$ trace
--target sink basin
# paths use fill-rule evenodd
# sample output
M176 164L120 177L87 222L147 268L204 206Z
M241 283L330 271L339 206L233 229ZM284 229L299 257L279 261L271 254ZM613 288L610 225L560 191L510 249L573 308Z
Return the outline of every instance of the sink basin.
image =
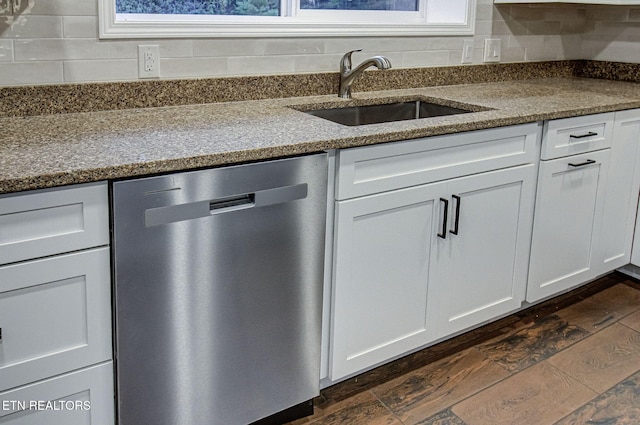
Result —
M398 121L432 117L443 116L473 112L468 110L437 104L422 100L414 100L402 102L361 106L343 107L303 111L309 114L341 124L349 126L355 126L378 123Z

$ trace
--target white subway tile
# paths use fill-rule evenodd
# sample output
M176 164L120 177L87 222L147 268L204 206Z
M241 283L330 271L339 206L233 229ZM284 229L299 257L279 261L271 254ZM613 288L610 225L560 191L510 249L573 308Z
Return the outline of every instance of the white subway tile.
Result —
M444 66L449 64L449 51L429 51L427 52L407 52L402 55L402 68L437 66Z
M556 60L560 58L559 52L557 48L548 48L544 46L542 47L525 47L525 61L535 61Z
M109 45L94 39L30 39L26 40L14 40L14 50L15 60L20 61L35 60L39 61L56 60L97 59L109 59Z
M265 42L261 39L217 39L213 40L193 40L193 56L216 57L243 56L259 56L264 54L265 50Z
M324 53L324 43L319 39L310 39L291 38L287 39L269 39L265 41L265 55L273 55L318 54Z
M493 4L478 4L476 11L476 19L487 20L502 20L501 14L497 13L493 14L495 8Z
M47 84L56 84L64 82L63 75L63 67L62 62L48 61L50 62L22 62L0 63L0 86L28 85Z
M525 49L522 47L501 47L501 62L521 62L525 61Z
M62 16L42 16L20 15L15 17L8 27L2 34L2 38L62 38Z
M340 60L342 56L341 54L326 54L322 55L302 55L294 57L294 70L296 73L301 72L338 72Z
M227 75L227 58L169 58L160 60L160 69L161 77L166 78L180 78L203 77L210 77L223 76Z
M0 39L0 62L9 62L14 60L13 55L13 44L12 40L6 40Z
M251 57L228 57L228 71L229 75L259 75L284 74L293 73L295 69L295 60L293 56L255 56Z
M159 45L160 51L160 58L181 58L193 56L193 40L149 40L127 41L116 41L110 41L110 57L113 59L133 59L138 57L138 45Z
M98 82L127 80L138 80L138 60L89 60L87 61L64 61L64 82Z
M426 49L422 50L449 50L462 49L464 37L430 37L425 44Z
M34 6L30 13L37 15L62 15L97 16L97 0L34 0Z
M98 22L96 16L63 16L63 36L66 38L91 38L98 39Z

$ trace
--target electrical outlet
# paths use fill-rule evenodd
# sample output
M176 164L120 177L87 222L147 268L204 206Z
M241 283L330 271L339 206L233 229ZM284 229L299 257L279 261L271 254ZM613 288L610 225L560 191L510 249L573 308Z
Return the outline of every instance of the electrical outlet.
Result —
M139 78L157 78L160 76L159 45L139 45L138 48L139 70Z
M463 64L473 63L473 60L474 40L472 39L468 39L463 41L462 59L461 62Z
M501 39L485 39L484 58L484 62L500 62L501 58Z

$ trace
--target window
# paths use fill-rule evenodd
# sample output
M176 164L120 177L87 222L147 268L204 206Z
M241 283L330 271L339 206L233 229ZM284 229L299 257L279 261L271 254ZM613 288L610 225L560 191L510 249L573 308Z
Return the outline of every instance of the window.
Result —
M288 36L357 36L448 34L455 35L472 34L475 8L475 0L152 0L99 0L100 14L100 37L105 38L194 37Z

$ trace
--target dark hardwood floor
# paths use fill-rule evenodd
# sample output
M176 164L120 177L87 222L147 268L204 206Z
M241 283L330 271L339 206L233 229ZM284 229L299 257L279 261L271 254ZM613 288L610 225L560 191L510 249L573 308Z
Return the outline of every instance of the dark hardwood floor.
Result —
M640 283L619 273L614 273L575 291L376 369L324 390L315 401L316 411L313 416L290 423L290 425L508 425L640 424Z

